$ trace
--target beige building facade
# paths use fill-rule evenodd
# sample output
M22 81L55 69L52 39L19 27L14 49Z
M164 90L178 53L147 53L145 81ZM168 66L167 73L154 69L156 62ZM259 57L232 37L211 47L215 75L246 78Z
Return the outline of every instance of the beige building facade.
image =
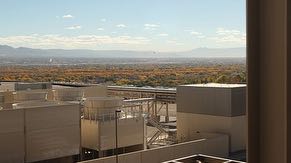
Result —
M234 152L246 149L246 118L245 114L246 100L246 85L228 84L219 84L211 83L209 84L185 85L177 87L177 137L179 141L186 141L193 140L195 133L202 133L206 132L226 134L229 135L230 152Z

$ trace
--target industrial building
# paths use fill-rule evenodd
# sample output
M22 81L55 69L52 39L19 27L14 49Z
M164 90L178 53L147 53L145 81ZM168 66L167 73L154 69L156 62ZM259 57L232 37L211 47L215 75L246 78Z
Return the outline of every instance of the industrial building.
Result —
M0 153L0 162L37 162L41 161L52 162L82 162L95 163L114 162L117 158L122 163L158 163L199 154L204 154L222 157L229 157L231 152L245 149L244 136L236 133L243 133L245 110L245 85L221 85L215 84L178 86L177 90L147 89L141 89L99 86L69 87L54 86L50 89L40 86L44 83L29 83L24 90L16 91L16 83L13 88L10 83L3 83L0 88L5 88L5 84L9 85L9 90L2 89L0 93L0 138ZM169 116L169 104L173 105L177 101L177 118ZM131 99L131 90L134 94ZM32 89L34 88L45 88L43 89Z
M74 162L90 158L95 158L109 156L115 153L116 144L115 138L118 134L118 142L117 146L122 153L135 151L144 149L146 141L144 135L145 127L144 115L133 110L129 111L122 111L115 117L115 111L123 106L123 97L107 97L107 88L103 86L99 86L76 88L65 88L59 87L51 89L45 89L51 87L43 87L44 83L15 83L13 87L10 83L1 83L2 89L0 93L0 130L0 145L0 162L27 162L48 161L53 162L61 160L65 162ZM115 132L115 123L118 119L118 133ZM9 86L9 90L4 89L6 84ZM94 156L88 154L96 153Z
M223 84L210 83L206 84L199 84L178 86L177 91L177 137L179 141L188 141L193 139L194 133L205 132L227 134L230 138L230 153L245 150L246 148L246 85L240 84Z

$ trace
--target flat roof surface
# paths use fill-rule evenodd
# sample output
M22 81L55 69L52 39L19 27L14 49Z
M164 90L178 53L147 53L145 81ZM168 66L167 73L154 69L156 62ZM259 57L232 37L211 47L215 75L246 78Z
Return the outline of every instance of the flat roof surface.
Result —
M195 84L181 85L182 86L196 87L200 87L213 88L235 88L246 87L246 84L228 84L212 83L208 83L204 84Z
M19 103L14 103L13 105L13 109L23 109L30 108L47 107L52 107L61 106L76 105L76 104L64 102L56 101L29 101L25 102Z

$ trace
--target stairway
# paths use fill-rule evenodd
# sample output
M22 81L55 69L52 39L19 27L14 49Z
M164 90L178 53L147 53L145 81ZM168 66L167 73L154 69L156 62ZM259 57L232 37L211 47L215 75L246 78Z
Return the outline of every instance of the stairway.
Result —
M159 137L162 133L167 133L167 132L160 123L153 118L149 116L148 115L146 119L148 123L158 129L158 131L156 131L154 135L150 138L151 139L147 141L147 145L150 145L154 143Z

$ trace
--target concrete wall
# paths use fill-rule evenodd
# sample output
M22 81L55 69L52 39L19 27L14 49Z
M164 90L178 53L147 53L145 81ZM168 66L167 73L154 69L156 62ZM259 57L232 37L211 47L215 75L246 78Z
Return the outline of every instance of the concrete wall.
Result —
M16 109L18 110L4 110L0 111L0 162L7 163L16 163L24 162L24 157L25 153L24 146L24 111L20 109Z
M231 95L231 106L232 110L231 108L232 113L231 115L235 116L246 115L246 87L242 88L236 88L232 90Z
M233 88L207 87L189 86L178 86L177 91L177 112L214 115L219 116L236 116L245 115L246 111L246 87L240 88L242 87Z
M160 163L164 161L168 161L174 159L188 156L201 153L202 154L206 154L223 157L228 157L228 137L225 135L216 135L216 134L212 137L207 138L209 139L204 139L193 141L158 148L146 150L135 152L119 155L119 163ZM112 156L113 157L108 157L94 160L84 161L81 163L115 163L116 157Z
M227 117L197 114L183 113L178 112L177 115L177 137L179 141L187 140L191 140L195 139L195 136L196 132L212 132L217 133L226 134L230 136L230 152L234 152L240 150L246 149L246 116Z
M226 85L213 84L207 85L185 85L177 87L177 135L179 140L193 140L193 134L197 132L211 132L227 134L230 136L230 152L233 152L246 149L246 119L245 115L246 111L246 87L243 85Z

